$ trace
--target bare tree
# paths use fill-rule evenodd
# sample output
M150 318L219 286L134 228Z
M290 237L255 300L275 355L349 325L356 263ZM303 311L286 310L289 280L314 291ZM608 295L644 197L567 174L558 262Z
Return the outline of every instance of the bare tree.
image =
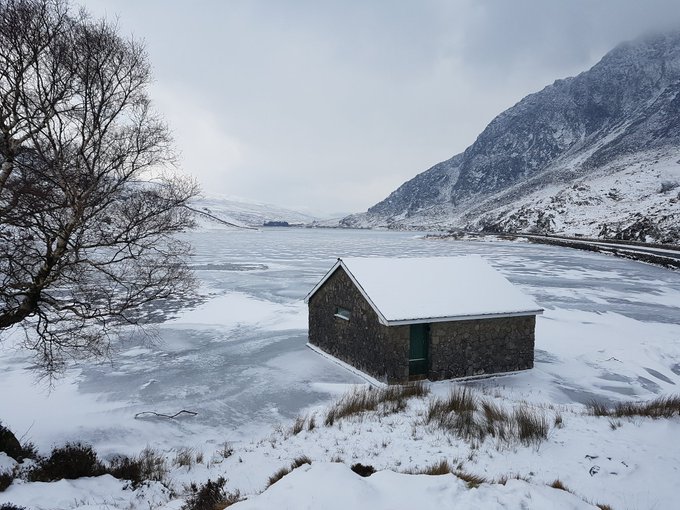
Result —
M122 326L144 324L143 306L148 303L192 291L194 282L186 264L187 246L172 235L192 226L192 214L184 205L199 191L193 182L159 170L173 163L172 141L166 125L152 110L148 94L150 68L144 46L135 40L122 38L113 23L92 19L82 10L75 11L67 0L0 0L0 332L19 327L25 329L25 346L35 352L37 369L49 376L59 372L70 358L107 355L113 332Z

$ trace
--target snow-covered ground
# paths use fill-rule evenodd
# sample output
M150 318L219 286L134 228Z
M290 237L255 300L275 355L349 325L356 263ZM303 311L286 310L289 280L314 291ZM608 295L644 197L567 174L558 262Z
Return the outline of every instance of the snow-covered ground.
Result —
M25 353L9 349L13 339L6 339L0 357L0 419L13 431L36 444L42 452L71 439L91 442L104 458L116 453L135 454L148 445L166 453L171 462L181 447L203 453L203 462L190 467L173 467L168 478L179 495L175 499L156 485L132 492L110 477L38 485L16 482L0 495L0 503L8 501L33 508L179 508L186 483L227 476L227 488L252 497L263 489L270 475L304 453L315 462L292 473L263 494L235 508L334 508L313 497L321 490L331 500L357 509L351 491L366 495L366 508L393 508L411 492L422 491L421 508L469 500L468 507L546 508L539 503L550 500L555 508L587 508L585 501L608 503L614 508L671 508L675 503L675 491L680 475L680 417L656 421L639 418L612 425L607 418L585 416L583 403L596 399L607 403L677 393L680 386L680 273L626 260L545 245L425 240L411 233L308 229L263 229L259 231L231 231L217 228L190 234L196 250L192 260L207 301L156 326L159 342L149 343L140 338L125 339L111 364L84 364L69 372L50 393L44 384L36 384ZM547 311L537 321L536 366L531 371L470 382L478 390L507 408L525 401L551 418L549 439L539 446L500 445L491 440L471 446L421 422L428 398L412 400L402 413L341 422L329 428L321 424L325 406L363 379L306 348L306 308L301 300L339 256L444 256L479 253ZM342 466L330 462L339 458L349 465L358 462L396 471L423 467L444 459L491 479L512 473L529 479L468 489L452 475L436 477L383 473L362 480ZM289 431L295 416L317 414L317 428L292 436ZM152 411L171 414L186 408L199 414L172 420L134 417L137 412ZM544 485L558 478L578 494L577 498ZM454 383L440 382L432 385L433 395L446 395ZM219 453L228 441L235 452L225 459ZM557 412L563 417L563 427L551 426ZM11 461L0 457L0 469Z
M526 231L536 226L540 214L550 218L551 233L570 235L579 234L590 237L597 237L605 224L610 235L647 217L665 235L677 228L680 211L680 168L677 151L667 155L642 153L622 158L604 168L580 178L568 184L552 184L531 193L524 193L511 204L486 209L482 221L492 219L511 229ZM660 242L664 239L648 234L650 242Z
M594 507L570 493L545 486L537 486L521 480L511 480L506 484L485 484L470 491L464 482L453 476L416 476L388 471L381 471L367 478L359 477L345 465L338 463L328 463L301 467L276 484L269 490L260 496L231 507L240 510L256 510L269 508L342 510L353 509L389 510L415 508L463 510L476 509L494 510L499 509L524 509L528 510L561 509L590 509Z

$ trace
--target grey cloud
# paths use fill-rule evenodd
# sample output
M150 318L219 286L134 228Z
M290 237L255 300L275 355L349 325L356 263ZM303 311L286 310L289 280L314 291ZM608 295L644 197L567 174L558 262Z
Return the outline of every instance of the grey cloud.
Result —
M390 1L272 1L251 0L187 2L181 1L88 0L85 5L96 14L119 14L121 29L146 38L154 66L160 106L174 125L186 170L197 175L211 190L317 211L362 210L383 198L404 180L465 148L496 114L556 79L585 70L615 44L659 25L680 25L680 14L673 2L663 0L639 1L460 0Z

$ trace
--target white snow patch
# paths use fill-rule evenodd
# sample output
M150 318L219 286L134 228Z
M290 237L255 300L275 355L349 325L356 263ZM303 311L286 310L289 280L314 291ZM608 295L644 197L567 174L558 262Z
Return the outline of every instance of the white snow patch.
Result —
M169 491L157 482L150 482L148 486L136 491L125 490L126 482L117 479L109 475L104 475L99 477L83 478L72 480L62 480L54 482L42 482L24 483L16 480L6 491L0 493L0 503L10 503L28 508L32 510L60 510L74 508L93 510L102 510L130 508L157 508L169 500Z
M384 470L364 479L350 470L347 465L335 463L314 463L297 469L276 483L263 493L251 499L232 506L233 510L242 510L271 508L296 510L318 508L326 510L391 510L402 508L434 509L441 508L465 510L475 508L488 510L509 509L543 510L547 508L568 510L591 509L596 508L567 492L544 486L533 485L521 480L510 480L505 485L495 484L483 484L477 488L469 489L464 482L453 475L434 476L402 474Z
M306 346L318 354L358 376L364 379L373 386L378 387L384 387L386 384L356 368L324 351L313 344L307 343Z
M0 452L0 474L12 471L16 465L16 461L12 458L8 456L5 452Z
M193 309L184 312L178 317L165 322L162 327L176 328L181 327L210 329L215 328L234 328L244 326L255 326L274 331L294 329L303 329L307 327L307 306L301 301L285 304L281 304L254 298L245 293L233 292L215 297Z

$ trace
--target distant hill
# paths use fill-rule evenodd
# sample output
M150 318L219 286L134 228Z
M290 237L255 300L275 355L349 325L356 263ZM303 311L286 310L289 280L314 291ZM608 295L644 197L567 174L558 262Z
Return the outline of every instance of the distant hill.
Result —
M539 92L530 95L495 118L466 150L416 176L364 213L346 217L340 223L346 226L385 226L395 228L459 228L478 230L574 234L672 242L680 242L680 32L651 36L619 45L589 70L574 77L556 81Z
M317 218L311 215L269 204L232 197L212 194L201 197L192 201L191 207L200 213L198 219L200 225L206 227L214 227L230 223L237 226L256 227L261 227L266 224L286 223L292 226L313 223Z

